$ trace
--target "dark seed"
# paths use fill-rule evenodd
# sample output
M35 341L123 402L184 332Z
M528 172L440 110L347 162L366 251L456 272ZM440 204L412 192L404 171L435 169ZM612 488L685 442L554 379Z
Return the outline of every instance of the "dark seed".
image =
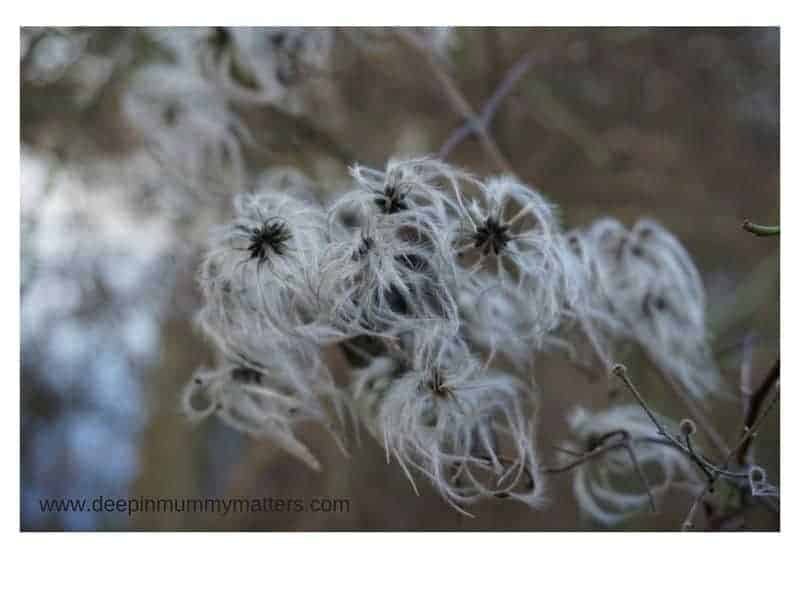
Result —
M394 214L403 210L407 210L408 206L405 202L405 193L400 192L396 187L388 185L384 189L383 193L375 197L375 202L384 214Z
M500 224L495 218L489 217L484 224L480 226L472 236L475 248L482 249L482 253L486 255L492 252L496 255L500 253L511 240L511 236L508 234L509 226Z
M236 367L231 374L231 378L235 381L245 384L262 384L262 375L258 371L245 367Z
M292 234L285 222L276 220L267 220L261 226L251 230L249 239L250 243L247 250L250 254L250 259L257 259L260 265L267 261L270 252L279 255L285 254L288 250L287 242L291 239Z

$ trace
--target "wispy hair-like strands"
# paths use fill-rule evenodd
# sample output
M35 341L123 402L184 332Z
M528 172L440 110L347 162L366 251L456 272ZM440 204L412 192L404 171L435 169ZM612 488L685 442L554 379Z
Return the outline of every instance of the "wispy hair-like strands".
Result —
M416 490L414 472L421 473L458 510L465 512L462 506L486 497L512 497L533 506L539 506L543 498L543 484L538 475L532 444L532 426L524 414L523 404L525 393L522 383L507 375L484 370L459 339L436 338L436 343L426 339L419 342L410 368L386 384L380 398L367 393L369 423L368 428L384 445L388 459L395 457Z
M584 230L570 232L569 237L575 266L583 269L583 301L574 305L577 318L587 334L594 336L600 353L611 355L616 342L627 339L634 341L650 356L656 365L694 400L707 402L708 396L720 390L721 383L718 369L713 359L708 339L705 292L697 269L687 251L674 236L656 222L648 219L640 220L629 230L613 219L601 219ZM607 362L611 356L602 356Z
M354 187L328 202L321 202L313 185L297 176L263 178L267 191L236 197L234 220L215 231L199 274L205 302L197 320L221 356L221 366L198 377L215 407L190 410L199 387L191 385L184 400L189 413L201 417L216 411L229 424L247 433L269 435L307 463L316 465L290 433L297 420L315 420L339 432L353 418L384 446L388 461L396 461L415 489L421 475L458 511L482 498L513 497L535 508L543 503L546 470L539 467L535 445L536 384L530 372L537 356L558 346L574 350L576 331L606 366L622 341L640 344L659 367L698 397L716 387L706 369L705 298L700 278L687 252L673 236L653 221L642 220L630 230L610 218L564 235L555 208L540 193L508 176L482 180L433 158L390 160L383 171L356 165L351 170ZM599 435L621 429L641 442L642 461L661 471L661 487L690 480L684 472L686 457L657 443L643 444L644 435L654 435L634 406L594 414L577 413L570 423L583 448ZM613 452L606 459L576 470L575 490L583 507L599 520L610 524L648 499L646 492L615 487L632 467ZM335 386L324 358L329 347L337 347L351 364L349 381ZM509 367L524 377L509 375Z
M185 389L182 401L183 412L190 420L197 421L215 415L231 427L249 435L268 438L315 470L319 470L320 464L308 448L295 436L293 427L302 422L313 421L327 428L338 442L344 419L340 394L324 364L318 361L308 361L307 357L283 347L280 352L272 353L272 364L265 365L246 357L226 357L218 369L198 371ZM206 404L195 404L200 393L207 397Z
M652 497L659 498L671 487L683 486L694 492L705 484L699 478L688 456L662 439L646 414L636 405L621 405L595 412L580 407L574 410L569 419L573 440L568 447L576 454L582 454L596 449L613 435L624 434L630 441L630 451L620 447L606 453L601 457L586 461L574 469L573 488L579 507L598 522L607 525L615 525L647 507Z

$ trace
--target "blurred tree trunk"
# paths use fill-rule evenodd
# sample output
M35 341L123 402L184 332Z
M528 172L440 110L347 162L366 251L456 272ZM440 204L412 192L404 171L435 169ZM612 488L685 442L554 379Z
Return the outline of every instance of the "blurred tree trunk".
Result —
M162 331L161 356L148 379L146 400L149 418L141 444L141 470L132 490L132 497L179 498L197 496L199 464L201 457L195 450L199 437L180 412L179 400L182 391L197 366L210 363L211 355L205 344L193 330L189 319L171 319L164 324ZM130 525L134 530L192 529L191 513L146 513L142 512L134 515Z

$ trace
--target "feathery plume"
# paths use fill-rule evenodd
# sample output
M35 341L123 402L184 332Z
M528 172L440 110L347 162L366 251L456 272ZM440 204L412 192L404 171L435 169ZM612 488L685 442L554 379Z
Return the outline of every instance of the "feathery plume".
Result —
M645 508L650 503L650 496L644 486L649 486L650 493L656 498L662 496L671 486L688 484L694 489L704 484L698 477L689 457L662 439L646 414L636 405L621 405L594 412L581 407L576 408L568 419L574 440L567 448L576 453L585 453L596 449L612 435L623 433L629 438L631 452L622 447L607 452L603 456L586 461L574 469L573 489L579 506L597 522L610 526L616 525L632 514ZM648 481L642 482L640 475L646 472ZM638 465L634 462L631 451Z

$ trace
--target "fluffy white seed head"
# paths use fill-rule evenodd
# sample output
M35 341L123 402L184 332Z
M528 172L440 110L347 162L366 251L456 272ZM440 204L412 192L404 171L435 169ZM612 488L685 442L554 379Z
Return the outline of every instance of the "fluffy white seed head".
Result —
M425 157L409 159L391 159L382 171L359 165L352 166L350 173L356 184L355 189L343 195L331 208L332 214L347 209L356 211L360 214L377 214L399 226L406 224L419 224L430 229L446 227L451 214L460 214L463 210L463 186L478 185L476 180L469 174L433 158Z
M580 229L564 234L561 239L564 268L564 303L561 322L558 331L547 338L548 349L566 350L573 361L589 367L598 362L606 372L613 365L614 341L622 337L625 331L624 323L618 318L600 284L596 252L589 238ZM582 352L584 346L588 347L588 352Z
M630 231L613 219L601 219L585 230L571 232L568 237L576 266L581 265L585 273L583 301L574 304L574 312L587 336L593 336L599 353L607 363L618 342L628 340L636 342L665 374L683 388L688 395L700 401L720 388L720 377L708 341L705 294L701 278L689 254L676 238L656 222L641 219Z
M714 387L698 370L706 348L703 284L684 248L668 233L652 221L641 221L630 231L614 220L602 220L584 230L562 234L554 208L539 193L507 176L482 181L434 159L390 160L383 172L356 165L351 171L355 186L322 208L314 185L292 173L262 179L269 191L236 197L234 220L214 233L200 275L205 301L198 320L222 358L220 369L204 373L185 396L188 413L199 387L208 390L214 407L195 410L200 417L215 412L235 427L249 433L266 432L310 464L314 464L290 434L297 419L312 419L337 430L345 414L356 416L415 485L420 474L457 510L484 497L514 497L532 506L541 505L544 487L535 454L532 415L536 407L529 372L537 353L559 344L574 350L579 332L602 361L609 364L620 342L637 341L663 370L694 392ZM657 490L685 478L683 457L645 436L658 437L634 406L591 415L578 412L571 421L582 451L610 431L627 431L642 459L662 474ZM611 453L603 463L587 463L576 471L575 490L583 507L603 522L613 522L648 499L643 489L619 487L632 467L621 454ZM334 344L354 367L346 393L337 391L323 359ZM507 373L509 364L526 376L527 385Z
M659 498L672 486L687 485L693 490L703 484L689 458L660 437L653 423L638 405L621 405L594 412L581 407L574 410L568 419L573 438L566 447L576 454L592 451L602 444L620 440L623 431L629 436L632 449L654 497ZM629 453L622 446L581 464L573 470L573 491L580 507L595 520L607 526L613 526L633 514L646 509L649 504L649 497Z
M272 364L266 365L252 359L230 360L226 358L216 370L199 370L185 389L181 405L189 420L196 421L215 415L230 426L246 434L268 438L315 470L320 468L319 462L302 442L296 438L293 428L299 423L311 421L321 424L336 437L341 428L343 416L341 400L329 374L322 363L311 361L287 348L281 348L279 352L272 353Z
M431 323L449 322L453 331L458 326L458 310L451 291L441 275L440 265L443 260L435 245L422 234L410 228L400 230L395 226L373 215L358 227L346 228L333 225L331 239L319 267L320 295L327 298L331 321L343 330L356 334L396 336L415 329L429 327Z
M536 507L542 502L543 485L537 473L537 465L532 444L532 424L525 418L522 405L527 392L520 382L507 375L484 370L461 341L439 339L438 343L428 339L420 341L411 366L398 375L401 366L384 363L383 379L372 376L370 387L360 383L362 415L368 419L368 428L385 446L388 458L395 458L415 486L414 473L422 473L446 499L457 508L486 497L512 497Z
M304 335L309 328L313 331L317 316L312 313L313 299L310 294L317 274L318 257L324 249L326 230L324 213L315 205L301 201L285 193L270 191L255 195L239 195L235 200L236 217L229 223L213 232L210 247L201 266L199 278L206 302L200 316L205 327L215 330L224 339L285 339Z
M503 286L496 278L483 274L475 274L472 279L474 284L460 288L458 299L461 321L462 334L475 349L480 349L484 355L484 363L489 364L497 355L507 359L522 373L530 370L537 351L541 349L552 322L542 314L524 291L515 286Z
M464 277L468 279L473 273L486 273L495 278L501 287L519 287L536 307L539 326L547 332L558 325L564 302L564 284L565 272L559 225L553 207L536 191L507 176L489 179L481 188L481 194L466 205L466 209L451 234L455 249L466 272Z
M214 85L195 70L184 68L180 65L157 64L146 67L137 73L123 97L123 110L130 123L143 136L148 147L174 177L190 186L212 186L221 190L226 182L242 182L244 167L242 145L251 141L249 132Z

